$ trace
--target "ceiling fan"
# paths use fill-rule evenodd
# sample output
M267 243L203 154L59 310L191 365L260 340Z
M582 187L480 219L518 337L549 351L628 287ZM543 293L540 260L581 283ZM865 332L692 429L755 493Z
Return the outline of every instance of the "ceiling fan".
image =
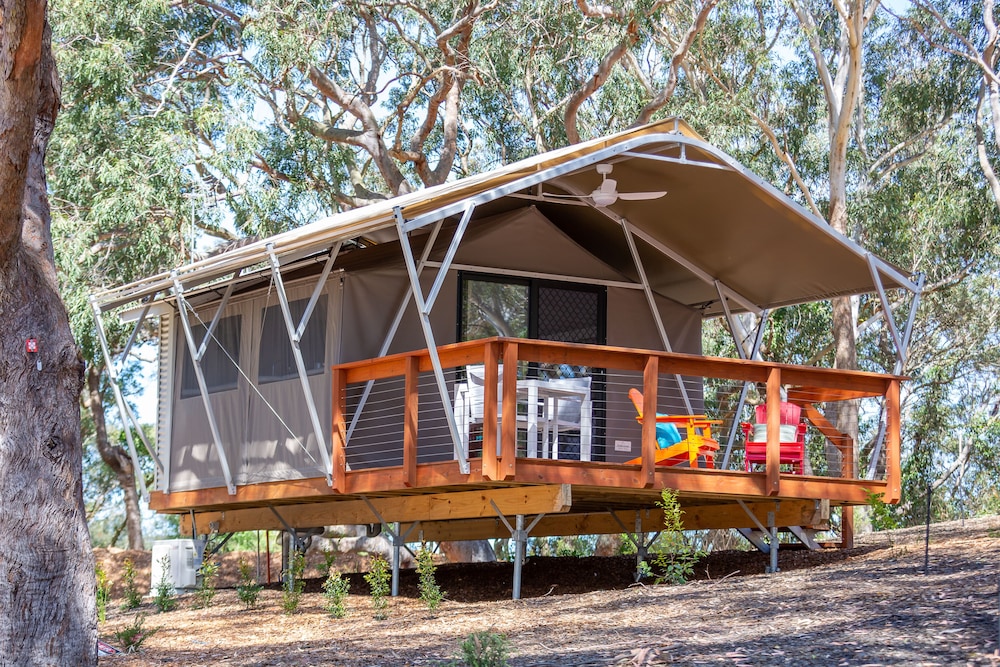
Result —
M666 195L667 191L629 192L618 192L617 187L617 180L608 177L614 167L610 164L597 164L596 171L603 176L600 186L587 195L547 195L553 197L581 199L590 199L597 207L606 207L612 205L619 199L628 201L649 200L661 198Z

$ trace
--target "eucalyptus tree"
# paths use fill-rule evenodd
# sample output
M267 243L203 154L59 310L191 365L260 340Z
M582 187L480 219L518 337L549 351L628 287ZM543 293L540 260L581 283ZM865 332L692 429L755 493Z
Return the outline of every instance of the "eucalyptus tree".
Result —
M60 3L53 11L56 28L54 49L63 77L63 111L53 137L51 156L59 166L52 175L54 230L63 241L55 255L73 329L87 362L86 383L80 399L86 411L86 441L113 473L124 507L123 523L130 549L143 549L142 522L136 478L145 472L135 470L128 450L111 435L128 426L109 418L104 405L111 403L108 372L87 296L95 290L135 280L162 270L192 254L192 225L212 235L222 235L213 207L205 205L205 192L192 165L199 118L162 104L149 90L185 84L168 83L184 53L178 53L176 36L182 27L182 18L160 2L106 2L98 12L90 4ZM112 355L122 351L132 330L111 317L105 330ZM121 377L129 376L131 360L126 358L115 372ZM194 86L189 86L188 97L194 97ZM143 330L140 343L151 333Z
M59 107L59 83L52 54L45 2L11 1L0 5L0 203L0 319L4 324L0 337L0 530L5 535L0 550L0 650L4 660L36 665L95 665L97 640L94 571L82 501L79 395L83 369L59 292L53 255L45 169L46 150Z

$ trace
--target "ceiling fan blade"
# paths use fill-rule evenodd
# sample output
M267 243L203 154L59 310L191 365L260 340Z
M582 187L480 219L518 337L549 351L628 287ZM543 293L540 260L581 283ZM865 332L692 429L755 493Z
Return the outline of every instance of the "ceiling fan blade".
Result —
M666 195L667 191L651 191L647 192L636 192L618 193L618 198L624 200L629 200L633 201L658 199Z

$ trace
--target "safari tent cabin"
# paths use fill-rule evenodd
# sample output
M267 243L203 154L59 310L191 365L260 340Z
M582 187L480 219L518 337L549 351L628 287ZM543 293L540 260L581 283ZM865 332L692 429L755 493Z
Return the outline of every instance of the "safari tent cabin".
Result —
M919 292L919 280L843 237L700 137L675 118L544 154L486 173L339 214L92 297L97 318L124 311L159 321L159 408L156 439L157 472L151 507L185 515L185 528L202 532L316 526L338 523L419 522L426 539L493 536L506 530L496 516L547 515L533 526L534 534L622 532L621 523L645 527L662 488L678 491L691 527L764 527L769 511L772 525L820 525L829 518L828 506L863 504L871 492L898 499L899 382L908 328L889 323L901 359L893 375L763 363L755 352L769 311L783 306L862 293ZM838 406L857 401L867 418L863 437L876 445L872 466L859 468L851 439L837 427ZM739 359L703 357L702 322L720 317L734 335Z

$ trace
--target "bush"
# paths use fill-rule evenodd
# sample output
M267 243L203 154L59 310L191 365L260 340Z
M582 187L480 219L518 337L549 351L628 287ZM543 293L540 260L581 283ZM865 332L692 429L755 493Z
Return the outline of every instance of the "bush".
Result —
M238 598L248 610L256 607L259 596L263 586L256 582L254 568L245 558L240 558L238 563L239 577L239 582L236 588Z
M177 604L174 598L174 589L170 571L170 558L167 553L159 561L161 572L161 576L156 588L157 593L154 599L154 603L160 612L167 612L173 610Z
M661 500L656 503L664 512L664 531L657 543L657 552L654 558L654 563L658 573L655 583L684 584L693 576L695 563L705 554L690 545L684 535L682 517L683 513L676 493L669 489L664 489L661 494Z
M469 667L506 667L509 650L509 644L505 635L492 632L483 631L470 634L460 645L463 664Z
M96 601L98 620L103 623L106 619L107 613L107 608L111 598L111 586L106 573L98 564L95 569L96 587Z
M125 599L122 608L126 610L134 609L140 606L142 602L142 596L137 587L135 580L136 573L134 563L131 559L126 559L123 564L124 571L123 574Z
M417 553L417 565L416 570L419 578L418 583L419 597L429 610L433 611L440 605L444 598L444 593L437 584L435 577L435 566L432 552L426 548L424 543Z
M363 576L369 585L373 611L373 619L378 620L386 620L389 616L389 604L388 597L390 590L391 573L387 561L376 554L371 561L369 572Z
M118 643L126 653L134 653L139 651L144 641L157 632L158 629L148 629L144 628L145 614L138 614L133 620L133 622L115 633L114 635Z
M297 611L305 585L303 577L305 569L305 555L295 549L291 556L289 568L283 574L282 599L282 607L285 613L289 615L293 614Z
M212 560L205 560L199 569L199 573L201 577L201 581L197 590L197 596L201 606L205 608L210 606L217 592L215 583L219 569L219 563Z
M324 608L332 617L341 618L345 616L346 612L346 607L345 603L349 590L349 582L342 577L341 573L331 569L323 585Z

